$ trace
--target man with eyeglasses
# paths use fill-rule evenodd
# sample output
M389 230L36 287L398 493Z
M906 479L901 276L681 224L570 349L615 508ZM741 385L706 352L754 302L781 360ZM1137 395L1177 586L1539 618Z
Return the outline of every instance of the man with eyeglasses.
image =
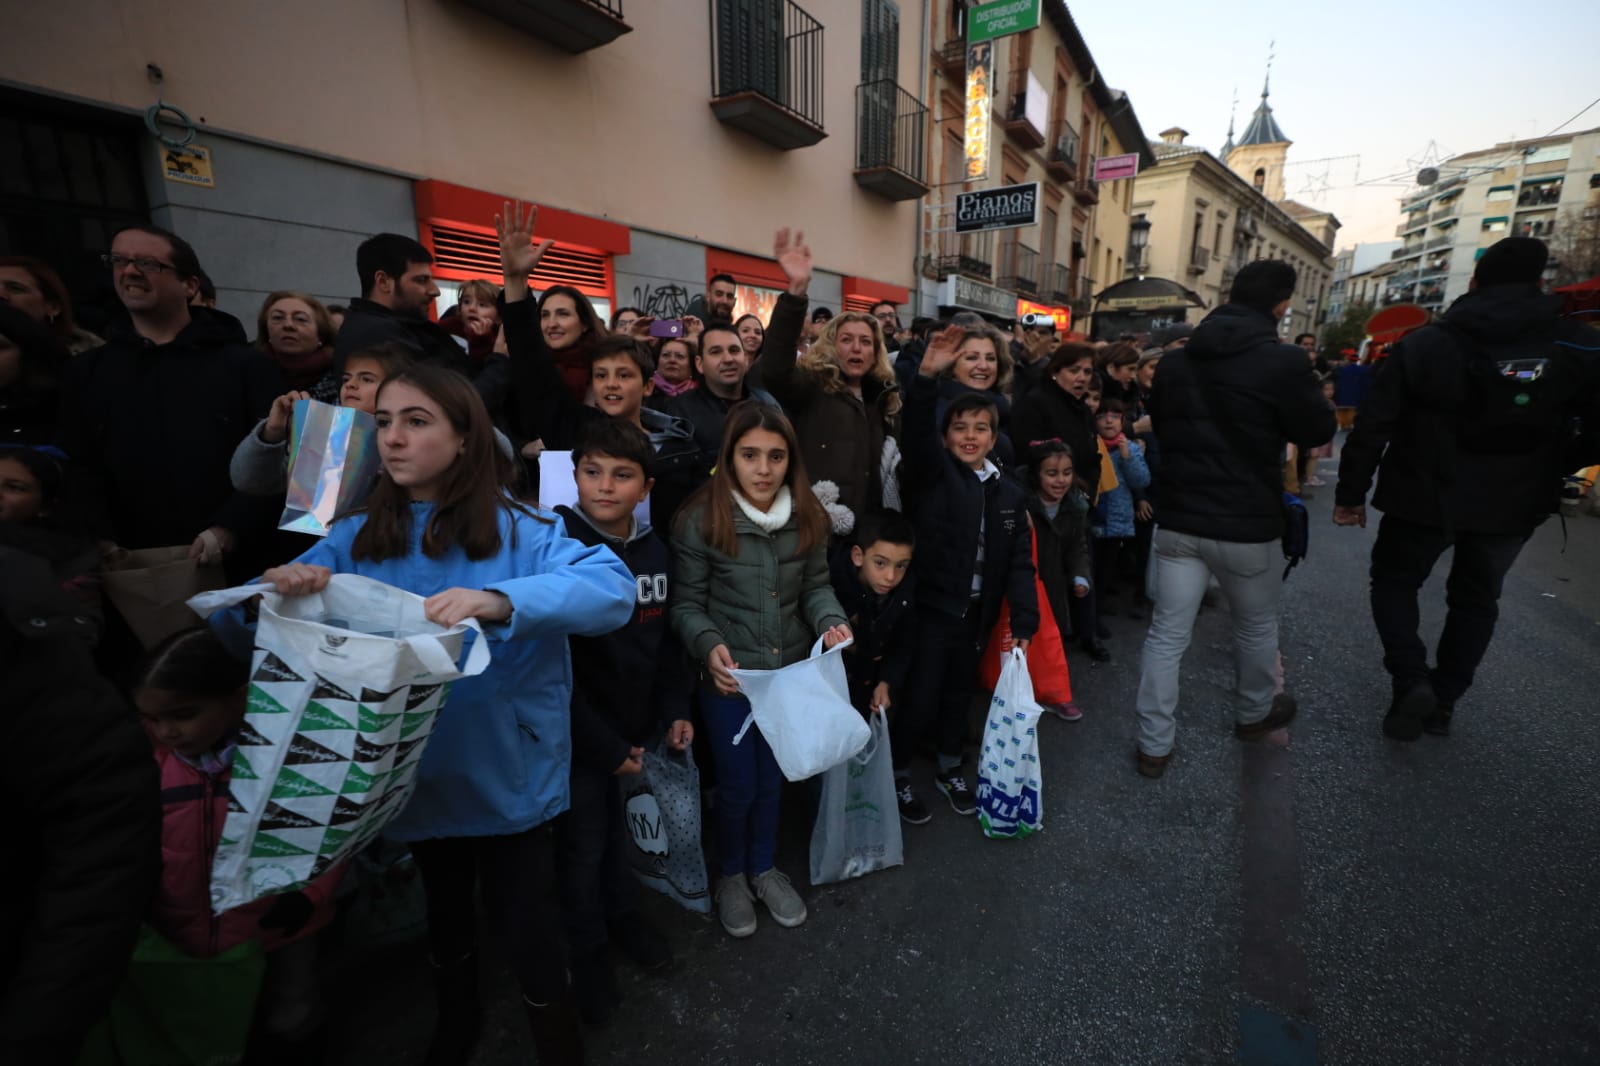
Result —
M892 355L898 352L901 346L900 332L901 328L897 312L897 305L887 300L875 303L869 313L879 322L888 352Z
M135 226L118 231L104 260L127 318L108 327L105 345L77 356L70 364L60 443L97 489L109 533L117 545L129 549L186 545L192 558L226 564L231 578L247 578L260 571L257 552L273 528L281 501L234 492L227 467L233 450L285 388L280 374L265 354L241 342L215 317L191 314L190 301L198 288L199 262L193 249L184 239L154 226Z

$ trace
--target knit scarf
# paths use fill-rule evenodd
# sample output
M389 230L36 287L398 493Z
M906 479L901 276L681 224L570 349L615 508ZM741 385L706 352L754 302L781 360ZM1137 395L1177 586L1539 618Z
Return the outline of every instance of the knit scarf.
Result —
M564 349L550 351L551 356L562 379L577 402L584 403L588 396L592 381L592 352L595 342L593 331L586 331L574 344Z
M789 486L781 486L778 491L769 509L763 512L750 502L740 493L736 491L732 492L733 499L749 520L759 528L768 533L772 533L783 527L790 519L792 511L792 499Z
M273 350L270 355L284 377L285 382L292 390L305 390L316 384L332 363L333 353L331 348L324 346L309 352L289 354Z
M694 378L688 378L674 385L666 380L657 372L652 377L654 388L656 394L674 397L696 388L697 384Z

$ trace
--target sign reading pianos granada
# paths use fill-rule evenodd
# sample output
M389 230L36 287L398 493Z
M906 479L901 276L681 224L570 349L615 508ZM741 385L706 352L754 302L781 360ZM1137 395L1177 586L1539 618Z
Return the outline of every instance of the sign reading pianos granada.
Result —
M955 231L962 233L1032 226L1038 223L1039 184L1035 182L962 193L957 195Z

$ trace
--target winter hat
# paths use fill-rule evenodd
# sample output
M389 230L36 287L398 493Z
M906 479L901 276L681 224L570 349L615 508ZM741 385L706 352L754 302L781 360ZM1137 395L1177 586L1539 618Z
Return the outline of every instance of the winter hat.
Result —
M1136 366L1141 368L1162 358L1166 353L1161 347L1151 347L1143 350L1140 354L1137 360Z
M1167 327L1156 334L1155 343L1163 348L1177 340L1189 338L1195 332L1195 327L1187 323L1178 323Z
M1478 287L1512 284L1538 284L1549 258L1549 251L1543 241L1533 237L1509 237L1499 241L1486 250L1476 266L1473 277Z

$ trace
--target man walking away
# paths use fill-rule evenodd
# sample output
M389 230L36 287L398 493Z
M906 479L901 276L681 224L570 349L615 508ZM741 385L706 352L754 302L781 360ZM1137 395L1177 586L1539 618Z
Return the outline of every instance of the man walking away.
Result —
M1371 606L1394 692L1382 729L1393 740L1414 741L1423 731L1447 736L1455 705L1468 688L1493 634L1504 577L1532 532L1558 506L1563 475L1583 465L1578 425L1592 436L1600 426L1600 332L1560 317L1561 299L1538 288L1549 253L1538 239L1515 237L1497 242L1478 261L1470 291L1455 302L1440 321L1400 340L1379 373L1343 449L1333 519L1339 525L1366 525L1366 496L1376 470L1379 480L1372 504L1384 513L1371 558ZM1445 548L1455 548L1447 589L1448 614L1431 671L1419 629L1418 592Z
M1281 474L1285 440L1308 449L1333 438L1335 422L1304 352L1279 340L1278 324L1294 291L1297 273L1285 262L1262 259L1239 270L1228 302L1205 317L1184 346L1166 352L1152 386L1148 412L1162 458L1151 492L1160 502L1160 527L1154 539L1159 593L1144 651L1137 701L1140 723L1136 769L1148 778L1162 775L1174 745L1180 667L1210 575L1215 575L1231 604L1237 673L1236 736L1252 741L1291 721L1296 709L1292 696L1274 696L1278 660L1281 542L1284 528Z

